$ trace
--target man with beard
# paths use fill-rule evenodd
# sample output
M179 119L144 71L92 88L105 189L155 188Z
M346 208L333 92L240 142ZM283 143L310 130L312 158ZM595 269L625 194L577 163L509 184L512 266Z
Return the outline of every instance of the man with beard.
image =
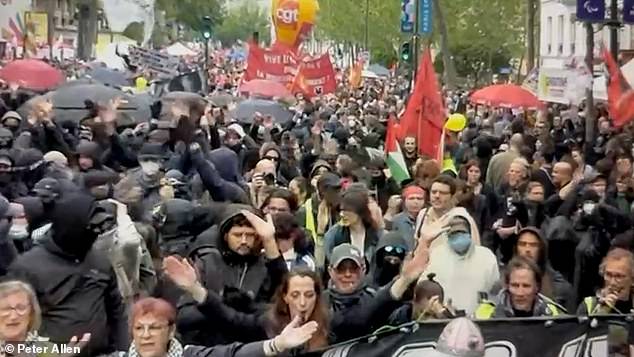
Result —
M36 292L42 311L42 325L39 332L55 341L68 341L71 337L91 333L90 341L82 350L80 356L93 356L127 350L129 346L127 322L115 274L106 256L91 248L98 235L105 233L100 225L93 224L94 197L78 193L69 195L57 203L52 216L53 227L52 232L42 243L19 257L9 268L9 276L28 282Z
M274 234L269 232L275 229L269 214L265 220L252 213L251 206L231 205L225 209L226 214L224 220L215 228L215 235L207 245L200 245L192 249L191 256L195 257L195 264L204 287L221 295L225 303L239 311L250 313L256 311L258 303L268 303L287 270L285 261L278 248ZM195 303L189 299L179 305L179 329L187 342L211 346L226 341L234 341L240 339L218 331L210 331Z
M407 166L410 171L412 175L411 168L414 167L418 158L416 138L412 136L406 136L403 141L403 155Z

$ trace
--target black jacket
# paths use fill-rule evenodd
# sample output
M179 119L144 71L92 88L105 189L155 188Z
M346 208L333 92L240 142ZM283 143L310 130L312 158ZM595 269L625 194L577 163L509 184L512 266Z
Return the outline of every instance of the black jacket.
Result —
M46 336L55 341L67 341L73 336L79 336L90 331L91 339L87 346L82 349L82 356L88 356L126 350L128 345L127 321L124 314L124 308L118 288L115 274L107 258L99 252L91 251L82 262L64 252L50 239L46 239L41 246L37 246L16 259L10 268L9 275L27 282L33 286L42 310L42 326L39 331L42 336Z
M96 236L86 228L92 215L94 199L89 196L77 194L68 196L56 203L52 218L53 227L50 236L43 239L42 244L19 256L9 269L9 276L23 280L31 284L35 291L42 310L42 326L39 332L55 341L68 341L71 337L91 333L91 340L82 351L82 356L90 356L117 351L126 351L128 346L128 326L115 274L106 256L92 249Z
M230 250L223 236L232 228L228 226L230 220L239 214L240 209L250 209L246 205L231 205L226 208L226 218L217 226L205 232L198 237L196 246L192 249L190 256L194 261L201 278L201 282L206 288L219 294L223 297L223 302L239 311L250 313L257 311L263 303L268 303L287 271L285 262L282 256L270 261L260 254L258 246L250 256L241 256ZM233 335L221 325L222 332L209 327L191 299L185 298L179 305L178 329L183 335L183 342L190 344L211 345L235 341L239 338Z

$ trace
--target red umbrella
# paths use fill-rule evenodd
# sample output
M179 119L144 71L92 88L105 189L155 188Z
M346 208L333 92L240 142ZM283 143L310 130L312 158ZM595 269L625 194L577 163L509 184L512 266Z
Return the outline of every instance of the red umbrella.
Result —
M64 76L62 72L42 61L31 59L25 59L23 60L17 60L10 63L0 70L0 78L6 82L19 84L21 87L34 90L41 91L47 90L55 87L64 81Z
M535 95L519 86L508 84L504 84L502 85L494 85L486 87L476 91L470 96L471 102L478 104L500 107L523 108L537 108L542 107L542 104Z
M269 80L256 79L251 81L247 82L240 86L240 92L247 93L258 96L271 98L274 97L286 97L293 96L289 89L282 84L281 83Z

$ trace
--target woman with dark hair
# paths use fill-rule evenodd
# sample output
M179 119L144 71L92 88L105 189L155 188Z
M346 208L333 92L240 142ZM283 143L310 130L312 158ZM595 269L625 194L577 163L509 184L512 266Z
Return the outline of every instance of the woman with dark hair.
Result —
M324 239L324 246L327 260L330 261L330 256L334 248L339 245L345 243L349 243L358 248L365 256L368 261L371 261L374 255L378 241L382 233L370 210L370 202L367 189L349 188L342 196L340 207L341 211L340 215L342 220L326 232Z
M164 262L164 267L167 273L176 284L189 293L198 304L198 310L208 319L228 330L239 332L241 342L249 342L269 339L281 333L290 322L295 326L302 324L309 324L315 326L315 331L312 335L300 349L311 351L325 347L333 341L330 335L329 317L326 303L322 300L323 290L319 276L315 272L305 269L299 269L292 271L284 277L273 298L273 302L265 312L259 312L252 314L241 313L224 304L221 297L215 292L204 288L198 279L195 269L185 258L181 260L176 257L167 257Z
M307 323L300 327L296 320L290 321L280 328L280 333L274 338L262 341L245 344L237 343L212 347L195 346L191 345L183 346L175 337L175 331L176 309L165 300L154 298L143 298L136 302L131 311L130 328L132 336L132 343L126 357L194 357L198 356L213 357L250 357L255 356L259 357L276 356L309 340L317 330L317 324L313 322Z
M273 216L273 222L275 226L275 236L279 249L283 256L289 271L297 267L305 267L315 272L316 267L312 252L315 248L310 243L306 236L304 230L300 228L294 216L289 213L279 213Z
M297 211L298 207L296 199L292 192L288 190L283 188L278 188L276 187L271 189L271 192L267 195L262 204L261 208L264 213L274 215L281 213L291 213L293 214Z

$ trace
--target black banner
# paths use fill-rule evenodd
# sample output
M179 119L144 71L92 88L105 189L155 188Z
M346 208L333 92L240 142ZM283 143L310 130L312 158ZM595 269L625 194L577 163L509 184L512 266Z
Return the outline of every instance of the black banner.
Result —
M575 317L554 319L533 318L529 319L504 319L477 321L484 337L486 348L485 357L590 357L629 356L630 332L631 318L606 316L588 319ZM321 353L304 354L304 357L424 357L435 348L436 342L447 321L438 321L404 325L391 331L367 337L345 344L341 344Z
M203 71L196 71L187 73L176 76L170 79L164 80L156 83L155 96L160 97L168 93L178 91L182 92L201 93L199 92L206 93L208 89L205 77Z

